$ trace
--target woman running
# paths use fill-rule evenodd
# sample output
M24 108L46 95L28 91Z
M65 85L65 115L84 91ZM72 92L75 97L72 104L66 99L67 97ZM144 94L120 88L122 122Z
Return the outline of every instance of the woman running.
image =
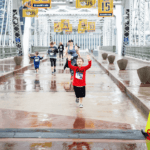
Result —
M71 58L71 63L74 67L76 64L76 63L78 56L81 57L81 55L80 55L78 47L73 45L73 40L69 40L68 42L69 44L67 48L66 49L64 56L68 57L68 55L69 55L73 56ZM70 69L71 77L71 81L73 78L74 71Z

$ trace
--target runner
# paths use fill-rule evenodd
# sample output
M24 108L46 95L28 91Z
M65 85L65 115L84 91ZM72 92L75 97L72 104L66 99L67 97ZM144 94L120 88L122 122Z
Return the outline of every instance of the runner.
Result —
M71 56L68 56L68 67L72 69L74 71L73 82L74 89L76 97L76 102L78 103L79 101L79 107L82 108L83 108L83 103L82 105L83 97L85 97L86 91L85 92L86 80L86 70L88 70L91 66L92 63L89 54L87 57L88 61L88 65L86 66L82 66L84 62L83 58L79 57L77 59L77 66L75 66L71 65Z
M61 41L58 47L59 53L59 57L61 60L61 55L63 60L63 57L64 46Z
M38 56L39 54L39 52L35 52L35 56L33 56L31 57L29 53L29 57L32 59L34 59L34 65L36 72L37 74L39 70L40 60L43 59L44 55L43 56L43 57Z
M81 57L79 52L78 47L73 45L73 40L69 40L68 42L69 44L67 48L66 49L64 56L67 56L68 54L72 56L71 61L71 63L74 67L76 64L76 63L78 56ZM73 70L70 69L71 77L71 81L73 78L73 74L74 74Z
M47 55L49 55L51 64L51 68L52 74L56 73L56 63L57 57L58 49L55 47L53 41L52 43L51 41L50 46L47 52Z

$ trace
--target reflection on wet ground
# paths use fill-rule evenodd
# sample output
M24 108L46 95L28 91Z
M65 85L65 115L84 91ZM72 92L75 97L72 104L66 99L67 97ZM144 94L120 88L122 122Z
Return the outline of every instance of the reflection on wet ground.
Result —
M23 139L16 140L18 139L13 139L11 142L6 139L5 141L0 141L0 146L1 150L146 150L149 143L148 141L147 143L144 141L139 142L137 141L126 141L104 140L70 140L48 139L43 139L39 140L35 139Z
M40 67L39 74L36 74L34 68L25 71L17 74L6 81L0 83L0 120L2 120L0 123L0 128L35 128L41 127L62 128L97 129L138 129L145 128L147 118L144 118L140 111L135 107L131 101L117 86L108 76L97 64L94 60L92 64L92 68L88 70L86 76L87 80L86 91L86 97L83 101L84 108L82 109L79 108L78 104L75 103L75 95L73 89L72 83L70 81L70 76L69 69L66 69L63 73L63 66L65 63L65 59L63 60L57 60L57 71L55 76L51 74L51 69L49 59L45 62L41 63ZM85 60L84 66L88 63L86 59L86 55L82 54Z
M21 66L16 66L15 61L14 63L14 58L6 58L2 60L0 60L0 75L4 75L2 74L7 73L15 70L21 68L19 67L23 67L29 64L33 63L33 61L30 61L28 56L22 56L23 60L22 61ZM40 55L43 55L44 54L44 58L48 57L45 55L45 53L40 53Z

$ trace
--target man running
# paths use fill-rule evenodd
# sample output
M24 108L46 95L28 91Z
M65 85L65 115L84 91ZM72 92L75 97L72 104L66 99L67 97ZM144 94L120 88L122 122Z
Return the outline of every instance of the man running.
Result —
M59 53L59 57L61 60L61 55L63 60L63 57L64 46L61 41L58 47Z
M64 56L68 56L68 54L71 55L71 63L74 67L76 64L76 63L78 56L81 57L81 55L80 55L78 47L73 45L73 40L69 40L68 42L69 44L67 48L66 49ZM72 69L70 69L71 76L71 80L73 80L73 75L74 73Z
M49 55L51 64L51 68L52 74L56 73L56 63L57 57L58 49L55 47L53 41L52 43L51 41L50 46L47 52L47 55Z

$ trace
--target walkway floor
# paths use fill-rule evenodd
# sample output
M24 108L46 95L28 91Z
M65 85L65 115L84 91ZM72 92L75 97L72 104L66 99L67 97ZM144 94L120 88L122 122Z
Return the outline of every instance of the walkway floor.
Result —
M31 63L33 63L29 60L28 56L24 57L23 55L23 59L22 62L20 66L17 66L16 65L14 61L14 58L13 57L9 58L5 58L0 60L0 76L6 73L13 71L17 69L21 66L22 67L23 67L30 64ZM41 56L44 54L42 53L40 53L40 57ZM47 57L45 54L44 55L44 57Z
M75 96L72 85L70 81L70 74L68 68L63 74L63 66L66 60L57 60L57 71L56 76L51 75L51 69L49 60L42 63L41 62L39 75L36 74L34 68L28 70L22 73L18 73L13 77L9 78L7 81L0 84L0 128L47 128L70 129L125 129L138 129L140 130L146 126L147 119L125 94L118 87L103 70L99 66L93 59L92 68L87 71L87 75L86 98L84 98L83 103L84 106L81 110L75 102ZM1 139L0 143L4 148L2 149L8 149L5 147L13 147L13 149L26 149L25 146L30 147L28 149L33 149L42 145L37 143L51 143L52 150L56 150L63 149L67 145L71 145L74 141L77 146L76 140L70 141L68 140L53 140L52 144L50 140L45 140L45 142L40 142L38 140L20 141L18 138L11 142ZM91 145L91 150L97 149L98 150L100 146L102 150L106 149L123 150L145 149L146 146L145 141L120 141L120 143L116 143L112 140L110 140L110 144L104 141L90 141L80 140L77 142L86 142L86 145ZM81 53L85 60L84 66L88 63L86 59L86 53ZM131 85L137 83L133 81L129 84ZM130 77L134 80L133 76Z
M146 108L147 111L144 113L148 116L150 109L150 84L143 84L141 83L137 73L137 69L138 69L145 66L149 66L150 64L148 61L144 61L136 59L130 57L123 57L126 59L128 60L128 64L126 70L122 71L120 71L116 61L122 58L123 58L122 56L117 56L119 55L109 52L107 52L110 55L114 55L116 56L114 64L110 64L109 65L108 60L103 60L101 56L102 53L106 52L101 50L98 54L96 53L94 54L96 58L112 75L127 87L128 91L134 95L142 104L143 102L143 107ZM140 102L139 104L136 105L140 105Z
M42 127L60 128L99 129L140 129L145 127L147 120L142 115L136 108L131 101L117 86L100 68L95 61L93 61L92 68L87 71L87 84L86 88L87 92L86 98L83 100L84 108L81 110L75 102L75 97L72 86L70 82L70 78L69 69L62 73L63 64L65 60L63 62L58 60L57 63L57 72L56 76L51 75L51 70L49 61L42 63L40 67L40 71L39 75L36 75L34 69L27 70L23 73L19 73L15 76L8 79L8 81L0 85L0 120L2 120L0 123L0 128L31 128ZM85 57L87 55L81 54ZM85 65L88 63L85 61Z

